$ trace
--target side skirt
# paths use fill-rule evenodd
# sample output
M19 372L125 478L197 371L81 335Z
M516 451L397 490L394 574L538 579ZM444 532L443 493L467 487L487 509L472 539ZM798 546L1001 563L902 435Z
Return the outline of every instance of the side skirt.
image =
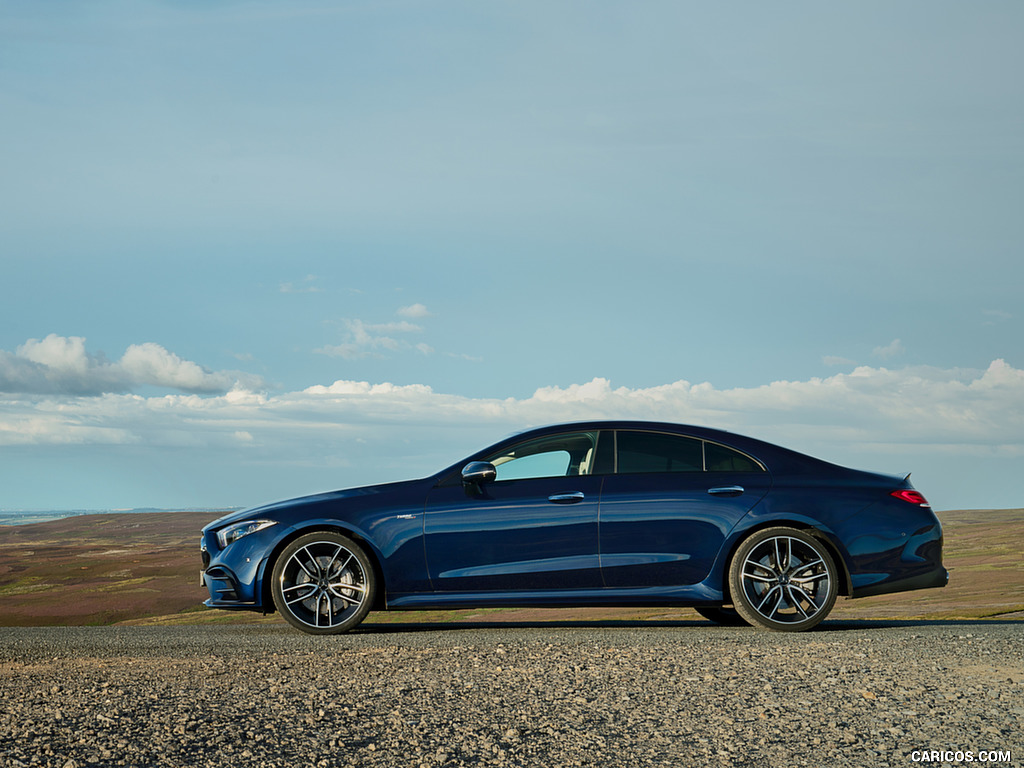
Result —
M652 606L681 607L707 603L722 604L723 593L700 583L683 587L631 588L610 588L585 590L480 592L442 592L388 595L387 606L389 610L408 610L441 608L520 607L582 607L595 606L618 607Z

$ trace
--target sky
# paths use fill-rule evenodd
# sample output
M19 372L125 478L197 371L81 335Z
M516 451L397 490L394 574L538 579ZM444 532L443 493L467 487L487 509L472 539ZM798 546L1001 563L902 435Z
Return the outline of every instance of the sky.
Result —
M597 418L653 419L727 428L856 468L906 474L938 509L1024 507L1024 215L1024 6L1016 2L788 3L415 1L0 1L0 509L246 506L318 491L429 475L509 433L539 424Z

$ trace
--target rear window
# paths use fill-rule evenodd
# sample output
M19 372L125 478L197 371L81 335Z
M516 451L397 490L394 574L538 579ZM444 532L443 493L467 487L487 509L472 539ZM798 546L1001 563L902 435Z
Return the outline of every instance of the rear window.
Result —
M762 466L746 455L727 447L713 443L705 442L705 461L706 471L713 472L759 472L764 471Z
M654 433L620 431L617 438L618 452L618 473L698 472L703 471L702 441L691 438L673 435Z
M661 433L633 431L618 431L616 435L617 455L617 473L623 474L690 472L764 472L764 468L754 459L732 448L690 437Z

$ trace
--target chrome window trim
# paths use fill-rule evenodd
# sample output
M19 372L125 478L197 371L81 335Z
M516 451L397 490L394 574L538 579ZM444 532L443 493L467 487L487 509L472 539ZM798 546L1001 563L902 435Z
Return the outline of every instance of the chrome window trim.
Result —
M614 436L613 474L619 475L619 463L618 432L642 433L684 438L701 442L702 468L702 473L710 473L707 468L706 447L708 443L736 453L743 457L748 459L760 468L760 472L769 473L768 469L764 463L755 457L728 444L689 434L650 429L614 429L606 431L612 432ZM630 473L634 474L687 474L682 472L670 472L656 473Z

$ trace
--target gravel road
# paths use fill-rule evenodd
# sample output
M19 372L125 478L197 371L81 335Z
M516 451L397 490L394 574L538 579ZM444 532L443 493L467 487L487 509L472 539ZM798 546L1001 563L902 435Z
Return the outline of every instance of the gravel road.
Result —
M1024 765L1024 624L1010 622L829 622L819 631L796 635L717 627L699 622L500 625L364 625L365 632L319 639L276 625L0 629L0 765L81 768L85 766L544 766L786 766L870 766L959 765L1000 752L989 765Z

